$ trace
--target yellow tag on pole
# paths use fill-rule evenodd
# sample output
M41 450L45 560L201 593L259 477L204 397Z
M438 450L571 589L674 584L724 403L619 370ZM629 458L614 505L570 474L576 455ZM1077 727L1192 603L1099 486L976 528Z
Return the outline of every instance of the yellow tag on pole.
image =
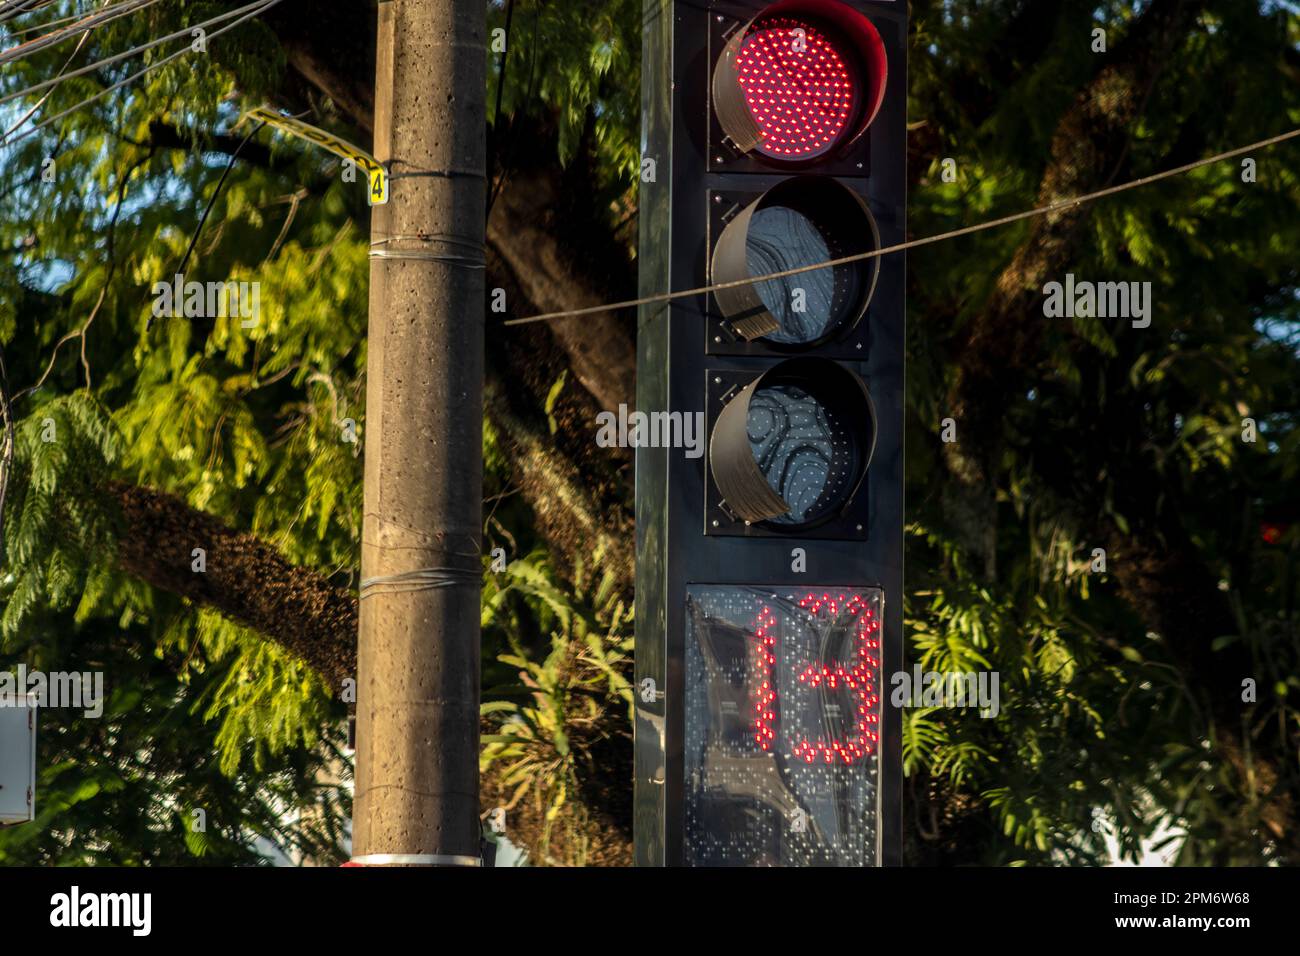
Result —
M387 171L372 155L322 129L282 115L269 107L260 107L249 111L245 117L262 121L290 134L307 140L355 164L366 172L368 179L368 201L371 206L387 204L389 197L389 186Z

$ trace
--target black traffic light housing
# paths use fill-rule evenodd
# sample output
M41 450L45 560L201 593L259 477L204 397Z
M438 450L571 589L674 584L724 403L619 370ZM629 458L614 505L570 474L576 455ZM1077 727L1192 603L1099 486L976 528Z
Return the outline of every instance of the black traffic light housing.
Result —
M708 534L739 534L753 537L866 539L869 518L868 497L863 487L875 449L876 423L874 406L865 383L849 366L816 358L791 358L772 365L755 377L752 371L714 371L708 384L708 476L704 532ZM807 418L820 411L829 441L809 441ZM795 483L809 470L820 479L824 466L825 481L815 486Z
M748 199L742 210L734 200L722 214L722 229L709 231L712 242L710 283L725 286L712 293L712 304L722 322L718 335L705 346L710 353L726 354L741 343L779 354L798 354L845 341L856 332L874 293L880 266L879 257L760 282L734 285L738 281L870 252L880 248L880 233L864 197L833 177L795 175ZM713 206L726 206L730 199L724 192L711 192ZM860 360L863 351L859 348L842 357Z
M656 173L640 190L642 295L726 284L716 291L642 307L638 321L638 410L704 414L708 452L693 458L679 449L637 448L636 859L642 865L868 865L900 862L901 719L881 701L888 674L901 669L904 258L890 254L751 283L750 278L867 253L903 241L905 196L906 4L893 0L670 0L647 9L643 66L644 150Z
M710 171L755 172L779 167L789 171L812 166L832 175L866 175L868 157L854 154L854 147L877 116L886 94L889 62L880 34L866 13L867 4L844 3L839 0L784 0L768 4L721 2L709 3L709 49L711 105L707 162ZM825 115L842 121L834 133L800 151L787 142L771 143L748 99L779 88L779 82L759 89L747 81L770 62L787 55L796 69L809 49L815 54L824 51L834 63L836 78L849 82L855 95L843 110L826 110ZM803 31L794 37L804 45L801 52L784 43L783 30ZM778 34L778 43L765 42L765 31ZM757 41L748 47L756 53L747 57L746 41L752 37ZM818 124L820 132L828 132L827 124Z

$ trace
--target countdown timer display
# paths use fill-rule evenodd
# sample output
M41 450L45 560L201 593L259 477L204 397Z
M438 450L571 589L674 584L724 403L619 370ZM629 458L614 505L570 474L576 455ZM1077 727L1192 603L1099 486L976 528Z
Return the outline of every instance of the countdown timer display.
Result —
M884 597L880 588L808 587L793 591L731 585L689 586L685 670L685 863L702 866L872 866L877 860L876 818L881 672L880 636Z

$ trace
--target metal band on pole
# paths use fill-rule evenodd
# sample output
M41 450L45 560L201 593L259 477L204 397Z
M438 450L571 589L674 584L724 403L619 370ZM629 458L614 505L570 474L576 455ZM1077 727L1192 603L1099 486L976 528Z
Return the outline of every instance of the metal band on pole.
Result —
M482 867L482 858L464 855L426 854L385 854L369 854L352 858L350 862L357 865L368 866L406 865Z

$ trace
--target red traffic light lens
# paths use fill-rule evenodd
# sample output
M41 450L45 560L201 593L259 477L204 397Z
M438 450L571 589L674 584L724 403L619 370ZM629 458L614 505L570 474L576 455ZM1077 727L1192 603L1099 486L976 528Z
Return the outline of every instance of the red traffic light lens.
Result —
M883 42L867 17L838 0L783 0L767 8L730 38L715 66L713 85L715 111L725 134L741 151L752 151L778 162L798 164L814 160L854 140L871 123L883 99L887 70Z
M782 16L752 23L735 58L739 82L749 108L764 134L756 150L762 154L786 160L802 160L816 157L834 146L843 135L861 95L846 57L826 34L811 24Z

